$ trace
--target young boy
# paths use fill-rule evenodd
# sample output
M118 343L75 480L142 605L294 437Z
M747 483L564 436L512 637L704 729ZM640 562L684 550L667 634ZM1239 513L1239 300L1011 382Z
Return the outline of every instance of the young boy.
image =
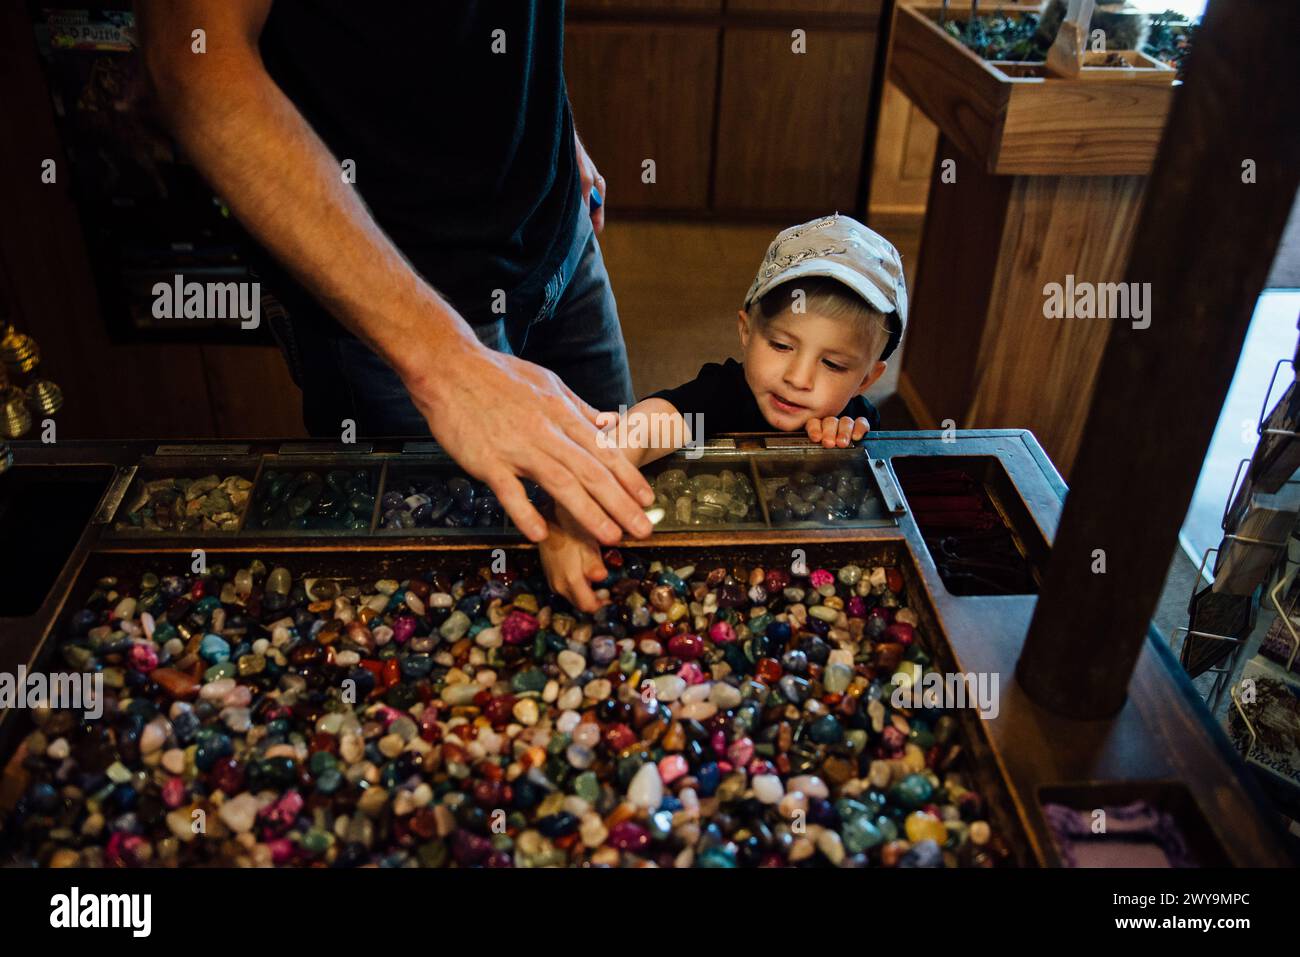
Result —
M631 439L621 450L638 468L682 446L722 432L802 431L826 448L846 447L878 424L877 412L861 395L886 371L886 359L896 349L905 328L907 305L904 275L898 251L887 240L850 217L836 214L781 231L771 244L739 312L737 324L745 361L706 364L693 381L652 395L625 412L626 421L619 423L619 413L603 413L598 424L612 435ZM598 546L564 510L560 508L540 549L549 584L583 611L594 611L599 604L589 582L607 577Z

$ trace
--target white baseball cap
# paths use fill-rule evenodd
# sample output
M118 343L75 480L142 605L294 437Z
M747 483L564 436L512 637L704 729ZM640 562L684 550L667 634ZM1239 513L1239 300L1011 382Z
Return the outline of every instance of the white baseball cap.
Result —
M880 358L885 359L897 348L906 325L907 295L900 253L887 239L851 217L837 213L783 230L771 243L742 305L745 309L782 283L807 276L819 276L834 279L849 287L879 313L898 317L889 320L890 338Z

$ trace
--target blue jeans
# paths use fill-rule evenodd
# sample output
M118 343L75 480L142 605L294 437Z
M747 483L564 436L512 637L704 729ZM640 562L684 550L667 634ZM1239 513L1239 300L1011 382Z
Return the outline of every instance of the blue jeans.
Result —
M487 347L531 361L556 373L575 393L599 410L612 410L634 401L628 361L614 296L589 216L583 215L571 252L544 288L542 305L534 315L506 317L472 326L476 335ZM326 335L299 309L286 317L272 317L268 323L284 354L291 374L303 393L303 417L308 432L315 437L340 437L344 419L353 419L359 436L429 436L429 429L394 370L357 338Z

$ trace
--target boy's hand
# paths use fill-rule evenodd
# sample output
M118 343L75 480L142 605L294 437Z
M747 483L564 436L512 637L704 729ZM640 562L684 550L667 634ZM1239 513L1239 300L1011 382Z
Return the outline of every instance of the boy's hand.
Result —
M806 424L806 431L811 441L821 444L824 448L846 447L852 442L860 439L871 430L868 420L864 417L852 418L845 416L840 418L828 417L823 419L811 418Z
M556 504L556 520L550 524L549 534L538 546L547 580L552 591L566 598L580 611L593 613L606 602L598 599L591 586L591 581L600 581L608 576L597 544L562 506Z

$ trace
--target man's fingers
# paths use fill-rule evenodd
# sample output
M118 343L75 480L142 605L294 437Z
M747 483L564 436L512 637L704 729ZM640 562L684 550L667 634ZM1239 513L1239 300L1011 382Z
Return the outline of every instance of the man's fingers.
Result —
M808 420L806 427L807 433L811 441L815 443L820 442L822 434L821 421L815 417Z
M615 545L622 537L620 528L598 504L564 463L553 458L549 458L533 467L531 476L546 488L559 506L567 510L572 520L584 529L586 533L605 545Z
M838 420L834 416L824 418L822 425L822 445L826 448L834 448L838 426Z
M644 538L651 533L652 527L644 512L598 458L576 442L571 442L569 448L553 448L549 451L557 465L567 470L585 491L605 513L631 535ZM606 544L614 544L617 540L600 539ZM628 468L633 468L624 458L621 463ZM623 459L615 451L614 456Z
M841 447L847 447L850 441L854 425L852 417L844 416L839 421L837 444Z
M644 476L616 447L607 448L591 441L591 435L579 424L577 431L565 430L572 446L555 456L601 504L612 517L631 535L643 537L650 533L649 521L645 518L643 509L654 502L654 494Z
M547 533L546 522L529 500L521 483L514 475L506 473L484 479L512 521L529 540L535 543L545 540Z
M863 417L858 417L855 421L852 436L854 441L858 441L870 431L870 425L867 419Z

